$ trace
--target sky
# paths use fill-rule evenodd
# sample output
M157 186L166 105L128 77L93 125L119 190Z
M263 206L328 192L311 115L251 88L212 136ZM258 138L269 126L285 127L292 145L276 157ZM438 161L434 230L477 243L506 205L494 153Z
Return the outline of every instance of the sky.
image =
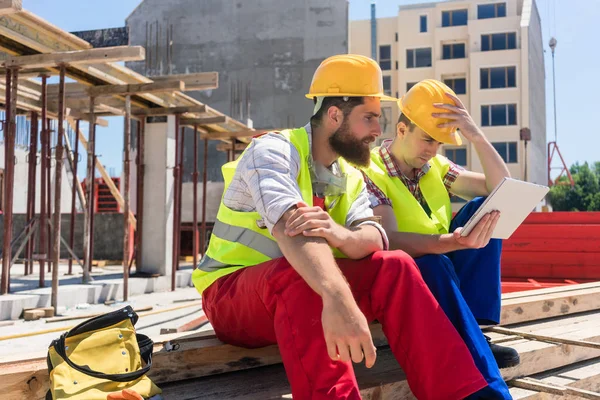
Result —
M536 0L542 21L543 42L545 51L547 136L548 141L554 140L554 126L552 76L552 58L548 43L553 35L558 41L555 56L557 124L559 148L567 164L600 161L600 128L592 117L600 111L600 56L595 28L600 20L600 0ZM107 0L99 1L77 0L52 0L51 7L48 0L23 0L23 7L66 31L86 30L124 26L126 18L140 2L140 0ZM119 174L121 170L123 123L120 117L109 118L109 128L97 128L97 151L102 164ZM397 15L398 5L428 2L423 0L377 0L377 17L385 17ZM370 19L370 0L350 0L350 19ZM85 171L82 161L79 171Z

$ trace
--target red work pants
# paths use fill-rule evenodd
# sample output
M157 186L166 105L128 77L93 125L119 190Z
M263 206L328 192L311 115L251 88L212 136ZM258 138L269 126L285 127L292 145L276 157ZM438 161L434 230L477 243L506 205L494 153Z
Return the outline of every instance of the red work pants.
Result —
M281 258L237 271L216 281L203 294L203 307L219 339L233 345L252 348L278 344L287 376L290 382L294 399L361 399L351 362L332 361L328 355L321 322L322 300L308 285L285 259ZM476 367L466 346L425 284L412 258L402 251L384 251L361 260L337 259L338 264L349 284L359 307L369 321L378 320L381 324L392 351L406 375L410 388L418 399L460 400L486 386L486 382Z

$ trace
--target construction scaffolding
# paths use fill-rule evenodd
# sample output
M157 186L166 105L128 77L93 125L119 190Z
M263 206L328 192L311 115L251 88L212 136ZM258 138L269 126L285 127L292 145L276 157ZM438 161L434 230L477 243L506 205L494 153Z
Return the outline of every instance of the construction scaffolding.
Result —
M69 273L72 273L72 260L77 258L73 252L75 205L77 193L85 215L84 232L83 283L89 283L93 254L94 213L98 202L94 195L95 173L99 172L124 215L123 248L124 300L128 297L128 276L135 254L136 266L141 264L144 192L145 154L144 126L147 120L174 115L176 128L175 165L173 169L175 201L173 231L178 233L181 229L181 206L183 154L183 128L194 128L194 200L197 196L198 162L198 138L204 140L204 170L202 211L206 209L206 166L208 140L219 140L229 147L232 158L238 143L247 143L256 131L186 95L186 91L214 89L218 87L218 74L214 72L147 78L115 62L145 60L145 49L139 46L123 46L94 49L86 42L56 27L21 8L20 0L0 2L3 21L0 25L0 50L7 54L0 70L6 77L5 83L0 85L0 94L4 99L5 119L2 124L5 151L4 190L4 236L0 295L10 291L10 267L26 246L26 273L32 273L34 261L39 263L40 287L45 286L45 263L52 274L52 306L56 309L58 302L58 266L62 243L73 256L69 261ZM15 142L17 134L17 115L26 114L30 120L28 165L27 228L13 240L13 203ZM106 116L124 116L124 136L122 193L98 160L96 150L96 125L107 126ZM61 237L61 198L62 172L65 165L70 172L72 181L71 202L71 222L68 242ZM132 214L130 206L131 120L136 120L135 128L136 141L137 215ZM77 175L77 162L80 156L80 146L87 152L86 196ZM200 233L204 244L206 232L205 213L199 233L197 210L194 206L194 250L196 262L200 251L197 245ZM179 234L173 236L172 280L171 289L175 290L175 273L179 266ZM41 205L39 216L35 216L36 186L36 169L39 161L41 177L40 194ZM81 130L80 121L89 122L87 139ZM59 75L59 84L48 84L48 78ZM56 168L53 186L50 174L52 164ZM77 81L65 83L66 77ZM40 242L35 252L35 239ZM14 254L11 250L21 244Z

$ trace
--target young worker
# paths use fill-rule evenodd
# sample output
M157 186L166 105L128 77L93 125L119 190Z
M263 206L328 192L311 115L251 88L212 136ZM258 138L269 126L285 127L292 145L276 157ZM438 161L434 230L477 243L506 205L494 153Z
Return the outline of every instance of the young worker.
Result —
M505 177L511 176L501 157L475 123L460 100L448 86L436 80L424 80L412 87L398 103L401 111L395 138L384 142L371 152L371 165L363 170L374 214L380 217L388 236L391 249L401 249L413 256L428 286L469 347L478 366L487 380L500 381L498 368L510 367L519 364L519 355L514 349L489 343L481 332L479 325L499 324L501 292L500 271L501 241L490 238L499 217L498 213L487 214L468 236L461 236L461 229L490 193ZM436 152L441 144L461 145L457 128L472 145L480 160L484 173L467 171ZM452 219L451 195L470 200Z
M486 392L486 381L476 367L467 347L423 281L413 260L402 251L387 251L387 237L384 230L374 219L361 173L348 164L368 165L371 144L381 133L378 119L381 113L380 101L396 100L383 95L382 74L377 63L365 56L341 55L327 58L315 72L308 96L315 101L314 115L305 127L267 134L255 139L237 161L223 165L225 189L207 252L194 272L193 281L203 299L203 307L219 339L231 344L250 348L278 344L294 399L360 399L360 393L351 363L365 361L367 367L373 367L377 355L367 323L376 319L381 323L391 349L405 372L411 389L418 399L459 399Z

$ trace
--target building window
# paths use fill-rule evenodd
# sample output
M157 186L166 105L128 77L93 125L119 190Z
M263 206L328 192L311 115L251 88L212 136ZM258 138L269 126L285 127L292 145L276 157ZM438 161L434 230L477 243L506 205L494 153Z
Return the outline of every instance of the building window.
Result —
M391 88L391 76L383 76L383 83L384 93L389 96L391 96L392 91Z
M398 70L399 68L399 62L397 61L395 61L395 69Z
M462 95L466 94L466 78L454 78L450 79L444 79L444 83L448 86L458 95Z
M465 43L456 43L454 44L444 44L442 51L443 55L443 59L460 59L466 57L465 47Z
M444 148L444 154L446 158L447 158L456 164L460 166L467 167L467 150L465 146L461 147Z
M483 89L510 88L516 87L516 67L511 67L483 68L480 71L480 88Z
M517 163L518 158L517 149L517 142L493 142L492 145L503 159L505 163Z
M399 36L398 37L398 32L396 32L395 35L395 42L398 42Z
M392 132L395 127L392 120L392 108L390 107L382 107L382 113L379 121L381 129L384 134Z
M516 104L502 104L500 105L482 105L481 107L482 121L481 126L500 126L517 125Z
M516 35L515 31L510 33L505 33L493 34L481 35L481 51L491 51L511 49L516 49Z
M379 63L382 70L391 70L391 45L383 45L379 46Z
M442 11L442 27L458 26L467 25L468 19L468 9L459 9L461 10Z
M421 15L420 18L420 32L423 33L427 32L427 16L425 15Z
M506 3L497 3L491 4L478 5L478 19L484 19L495 18L506 17Z
M407 57L407 61L406 68L411 68L432 67L432 53L431 48L419 48L417 49L409 49L406 53Z
M406 92L408 92L412 87L418 83L419 82L407 82L406 87Z

